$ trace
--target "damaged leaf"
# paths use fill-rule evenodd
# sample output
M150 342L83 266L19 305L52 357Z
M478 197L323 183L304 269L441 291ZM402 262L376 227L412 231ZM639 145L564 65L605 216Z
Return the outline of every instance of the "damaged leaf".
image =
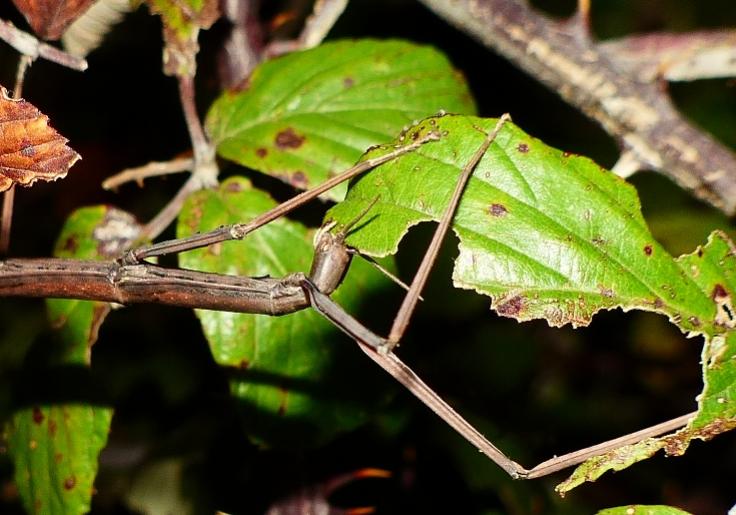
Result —
M65 144L69 141L49 126L49 119L34 106L25 100L11 98L7 90L0 86L0 191L5 191L15 184L23 186L30 186L38 180L52 181L65 177L69 168L81 157Z
M163 60L164 72L168 75L183 77L194 77L196 70L196 56L199 50L198 41L199 30L209 28L220 16L218 0L145 0L152 13L161 15L163 24L164 46Z
M369 146L390 141L406 124L442 110L460 113L474 113L474 106L465 81L444 56L432 48L403 41L350 40L330 42L306 51L293 53L264 63L255 69L247 84L239 91L226 92L214 103L207 116L206 127L220 156L280 179L300 190L313 187L351 166ZM343 184L327 193L333 199L342 199L347 188Z
M24 16L34 31L41 39L50 40L58 40L67 28L90 7L94 0L12 0L17 8Z
M670 455L682 454L694 437L705 440L736 426L736 312L732 300L736 292L736 251L725 233L713 232L706 246L676 260L654 239L643 219L636 190L623 180L588 159L559 152L507 123L477 166L463 196L452 226L461 243L453 274L454 285L490 296L494 311L517 320L545 319L551 326L585 326L600 309L645 310L662 314L689 336L704 336L703 365L704 389L698 399L698 413L683 431L615 451L582 465L573 483L594 479L608 469L620 470L663 449ZM401 137L412 139L428 131L440 131L442 138L380 167L353 182L346 200L328 212L326 220L337 222L336 231L378 199L365 218L366 222L351 232L346 243L374 257L392 254L410 227L424 221L439 220L462 168L497 121L456 115L426 119ZM371 158L392 148L388 146L366 153Z

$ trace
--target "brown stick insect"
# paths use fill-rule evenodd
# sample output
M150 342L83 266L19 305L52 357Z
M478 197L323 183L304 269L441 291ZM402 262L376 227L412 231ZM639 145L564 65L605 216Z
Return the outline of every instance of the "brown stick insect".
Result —
M394 321L389 337L385 339L372 332L348 314L329 297L342 280L354 252L345 245L345 238L352 224L336 233L321 231L318 241L310 274L294 273L280 279L239 277L188 270L165 268L145 262L146 258L190 250L233 239L242 239L249 233L323 193L335 185L440 138L439 134L431 132L413 142L397 148L380 157L364 161L317 187L300 194L249 222L230 225L186 238L167 241L128 251L119 261L101 262L66 259L11 259L0 262L0 296L73 298L129 304L153 302L177 306L271 315L282 315L311 307L357 342L359 348L448 424L515 479L535 478L547 475L618 447L638 442L683 426L694 414L689 414L598 445L553 458L528 470L507 457L439 396L393 352L403 336L443 240L449 228L466 184L475 168L509 117L504 114L464 167L427 251Z

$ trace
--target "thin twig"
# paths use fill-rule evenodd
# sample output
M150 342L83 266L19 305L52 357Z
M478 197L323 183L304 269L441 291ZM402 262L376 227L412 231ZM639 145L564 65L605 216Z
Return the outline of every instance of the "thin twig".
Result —
M32 35L18 29L10 22L4 20L0 20L0 39L5 41L20 53L28 56L33 60L40 57L47 60L78 71L83 71L87 69L88 65L87 61L82 58L76 57L57 48L42 42L37 39Z
M204 233L195 235L185 238L160 242L147 247L140 247L129 252L123 260L127 263L136 263L149 257L159 256L187 251L225 241L241 239L254 230L284 215L337 185L373 168L404 154L415 150L425 143L438 140L440 135L434 132L430 132L405 146L400 146L392 151L378 157L365 160L316 187L301 193L253 219L249 222L229 225ZM145 234L150 235L154 233L144 229ZM153 225L153 221L148 225Z
M296 39L284 41L275 41L267 47L265 54L269 56L275 56L294 51L312 48L318 45L322 42L339 18L347 6L349 0L317 0L314 4L312 13L308 17L300 34Z
M201 184L200 179L196 175L192 174L183 185L176 194L156 216L142 228L140 238L141 241L152 240L159 236L177 217L186 199L193 193L201 189Z
M235 88L242 83L251 73L254 67L261 61L264 44L264 32L258 14L261 0L223 0L221 4L224 17L230 21L232 26L226 40L223 45L220 57L220 69L221 81L225 88Z
M663 78L669 81L688 81L712 78L724 78L736 76L736 30L709 30L685 33L653 33L634 35L603 42L599 45L600 50L611 58L616 64L641 81L650 82Z
M188 171L192 169L194 165L194 160L189 156L184 158L176 158L169 161L162 162L154 161L142 166L130 168L126 169L103 181L102 187L107 190L115 189L128 182L135 181L139 186L143 186L143 181L147 178L166 175Z
M215 177L207 177L212 170L210 168L202 171L199 167L210 166L210 163L214 163L214 150L206 136L197 111L195 99L194 77L187 75L178 77L180 100L185 118L187 127L192 145L195 167L194 173L200 175L204 185L209 186L216 184L216 177L217 171L216 164L214 169Z
M177 77L179 86L180 99L194 153L192 174L177 193L157 215L143 229L141 237L145 239L154 239L159 235L176 219L186 198L191 194L203 188L212 187L217 184L217 177L219 172L215 158L214 148L208 140L203 129L196 107L194 89L194 80L192 76L186 75Z
M0 256L4 256L8 254L10 240L10 236L12 224L12 219L15 191L15 185L12 185L9 189L4 192L3 197L2 211L0 215Z

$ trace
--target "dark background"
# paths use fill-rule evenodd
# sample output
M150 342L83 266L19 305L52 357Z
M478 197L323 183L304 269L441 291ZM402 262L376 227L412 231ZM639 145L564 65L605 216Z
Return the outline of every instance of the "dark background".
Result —
M98 387L116 408L108 448L103 452L93 507L94 513L135 513L127 499L140 500L145 486L178 513L170 496L178 497L196 512L259 513L300 486L312 485L367 466L392 470L393 478L358 481L338 491L331 499L337 506L376 506L380 513L590 513L601 508L632 503L671 504L698 514L722 514L735 503L736 441L731 433L706 444L694 443L685 457L652 459L574 491L561 501L552 490L565 473L529 482L514 482L406 393L400 392L374 423L315 450L259 450L245 441L240 420L228 398L227 382L212 360L196 319L187 311L148 305L114 312L105 324L93 352L93 371ZM402 354L428 382L512 457L527 465L691 411L701 386L699 358L701 340L686 338L662 317L643 313L602 312L588 329L551 330L542 322L519 324L489 312L489 300L450 288L450 270L456 250L448 244L402 347ZM83 158L64 180L18 191L11 254L15 256L48 256L65 218L78 206L100 203L116 204L146 221L176 192L183 176L147 181L144 190L130 184L113 193L101 190L100 181L123 168L172 157L190 148L173 79L162 76L160 22L143 8L128 16L89 57L90 69L80 74L43 61L35 62L27 76L24 97L40 108ZM608 168L616 162L617 146L604 132L531 78L447 25L412 0L354 0L329 37L398 37L431 44L443 50L467 77L483 117L510 112L516 124L551 145L589 156ZM685 0L597 0L591 3L595 34L602 39L638 32L736 26L736 11L731 0L692 2ZM656 237L674 254L692 251L715 228L732 228L730 221L656 174L642 173L632 179L642 198L644 213ZM22 376L26 349L50 344L55 336L45 328L42 302L3 299L0 305L0 417L12 410L9 382ZM669 86L672 97L686 115L730 146L736 146L736 91L733 80L709 80ZM219 91L214 56L227 29L222 22L202 35L198 95L202 114ZM398 262L404 277L411 277L432 228L419 228L403 242ZM384 333L401 296L393 290L357 316ZM0 454L0 512L18 512L9 461ZM0 42L0 84L12 88L17 57L10 47ZM560 16L573 12L574 1L536 2L537 6ZM25 23L9 2L2 3L0 16L24 28ZM281 199L292 192L265 178L260 183ZM280 11L279 2L266 2L268 16ZM250 173L230 165L223 173Z

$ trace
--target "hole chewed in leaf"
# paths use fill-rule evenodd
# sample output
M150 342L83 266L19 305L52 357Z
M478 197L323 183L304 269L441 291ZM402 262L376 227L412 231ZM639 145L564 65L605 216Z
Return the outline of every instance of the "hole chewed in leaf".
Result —
M290 127L278 132L274 140L276 145L280 149L295 149L301 147L305 141L306 137L297 133L293 128Z
M714 286L711 296L717 305L716 324L732 328L736 325L736 318L732 304L731 296L722 284L718 283Z
M49 119L30 103L23 100L12 99L5 88L0 87L0 191L5 191L15 184L30 186L38 180L52 181L65 177L70 167L81 157L65 144L69 141L49 126Z

